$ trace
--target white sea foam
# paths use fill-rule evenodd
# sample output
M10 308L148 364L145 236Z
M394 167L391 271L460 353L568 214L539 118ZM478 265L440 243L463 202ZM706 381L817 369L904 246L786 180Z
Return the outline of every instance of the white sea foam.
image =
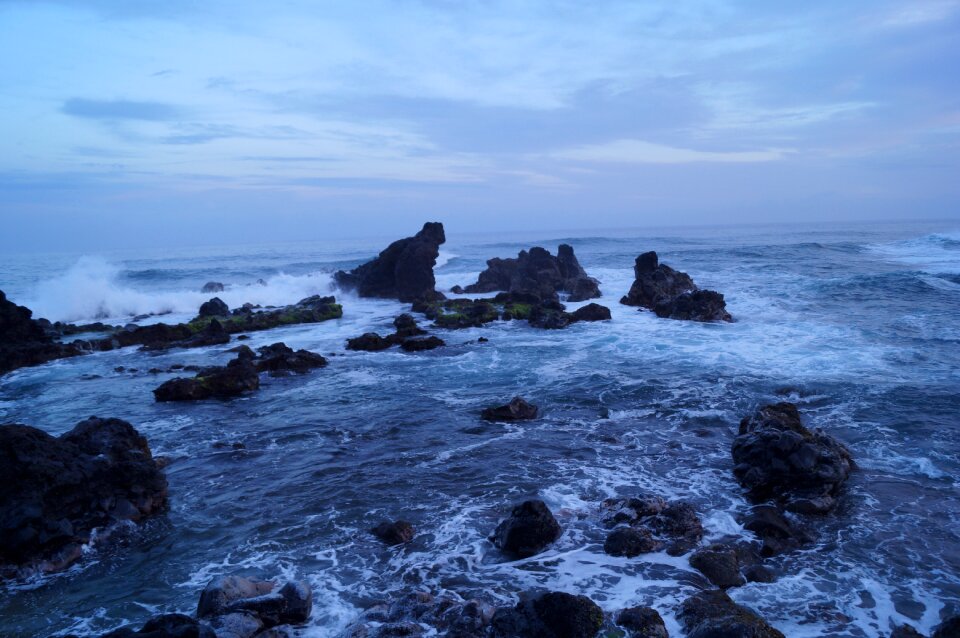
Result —
M914 266L926 272L934 274L953 274L960 273L960 231L932 234L910 239L870 245L868 249L874 253L896 262Z

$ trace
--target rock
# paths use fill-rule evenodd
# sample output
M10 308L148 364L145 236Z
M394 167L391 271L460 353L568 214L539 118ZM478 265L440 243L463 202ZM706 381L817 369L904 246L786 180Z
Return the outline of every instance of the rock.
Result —
M689 559L691 565L706 576L711 583L722 589L740 586L746 582L740 572L740 567L737 553L735 549L726 545L714 544L697 550Z
M226 303L217 297L214 297L201 305L198 314L199 317L226 317L230 315L230 310Z
M601 506L604 511L603 520L608 527L612 527L621 523L633 523L657 515L667 507L666 501L657 495L647 494L637 497L606 499Z
M616 618L616 624L627 630L627 638L669 638L668 632L661 616L656 610L650 607L632 607L621 611Z
M394 298L407 302L423 299L440 299L444 296L435 290L435 279L433 271L439 252L439 246L446 241L442 224L430 221L415 236L395 241L376 258L348 272L338 271L334 276L336 283L344 289L356 290L360 297Z
M785 638L784 635L750 610L733 602L723 590L709 590L696 593L681 604L677 619L689 638Z
M224 291L224 284L218 282L212 281L208 281L201 289L201 293L213 293L220 292Z
M391 340L386 339L375 333L366 333L358 337L348 339L346 348L349 350L362 351L378 351L387 349L395 345Z
M483 638L494 612L490 606L478 600L463 600L447 594L435 597L425 592L413 592L402 596L388 604L378 604L365 611L356 622L339 635L344 638L378 638L392 636L442 635L448 638Z
M650 531L644 528L624 527L618 527L608 535L603 548L605 553L614 556L631 558L641 554L654 552L661 549L661 544L655 539Z
M254 363L258 372L268 372L273 375L288 373L304 374L310 370L326 366L328 362L323 356L303 349L294 351L283 343L279 342L258 349L259 356Z
M183 614L164 614L150 619L138 632L129 627L124 627L105 634L101 638L125 638L129 636L138 636L142 638L219 638L211 627Z
M520 602L513 608L498 609L491 622L492 636L496 638L514 638L526 636L540 638L594 638L603 624L603 613L599 606L586 596L557 592L550 592Z
M570 325L574 315L542 305L537 305L532 308L527 322L533 327L544 329L563 329Z
M212 367L201 369L194 378L176 378L163 383L153 391L156 402L201 400L211 398L225 399L238 396L246 392L259 389L260 382L257 368L248 356L241 353L225 367Z
M595 303L591 303L582 307L571 313L572 321L602 321L611 319L611 311L606 307Z
M155 462L145 439L128 423L122 420L91 417L56 439L38 429L23 425L0 425L0 573L21 568L37 568L44 571L53 571L67 566L80 556L79 546L88 542L92 531L122 520L138 521L167 508L167 481Z
M14 304L6 299L4 293L0 290L0 375L21 367L38 365L56 359L81 355L85 352L76 344L64 344L54 341L53 337L44 330L43 324L32 319L32 312L25 307Z
M931 638L960 638L960 615L956 615L948 618L934 628Z
M234 612L215 617L210 620L212 626L218 638L252 638L260 634L261 630L264 629L264 624L255 614L239 612Z
M890 634L890 638L926 638L921 634L913 627L905 624L896 626Z
M179 340L166 340L162 338L155 341L148 341L140 348L145 351L160 351L175 348L185 348L206 347L227 344L230 340L230 335L216 318L212 318L207 325L195 334Z
M528 500L514 507L509 517L500 523L490 537L491 541L504 552L519 558L525 558L538 554L562 535L562 529L544 502L540 500Z
M764 406L752 416L743 419L732 447L734 474L753 500L762 501L773 498L781 502L788 510L803 513L823 513L834 507L836 497L854 466L850 453L841 443L820 431L812 432L803 426L797 407L789 402Z
M748 582L767 583L772 583L777 581L777 575L775 571L769 567L757 564L758 565L749 565L743 569L743 574Z
M403 339L423 335L427 333L419 327L416 320L412 315L404 313L395 318L393 322L396 330L394 336L399 339Z
M563 243L558 249L558 254L555 258L547 250L536 246L527 251L520 251L518 258L494 258L487 261L487 269L481 272L477 282L461 289L471 294L504 291L535 296L539 300L557 300L557 292L567 292L571 302L582 301L600 296L598 282L588 276L575 257L572 247Z
M196 616L201 619L211 618L221 620L234 615L227 624L233 627L235 632L241 627L253 627L252 619L262 627L273 627L286 624L304 624L312 612L312 590L305 581L287 581L278 588L275 582L231 575L211 580L201 594ZM215 626L219 623L214 619Z
M742 522L744 528L756 534L762 544L760 552L762 556L769 557L793 550L811 541L811 537L792 522L775 506L767 504L753 506Z
M415 339L408 339L402 342L400 346L404 351L411 352L415 352L434 349L445 345L445 342L441 339L435 336L428 336L430 337Z
M400 520L392 522L386 521L379 524L371 530L372 534L388 545L396 545L410 542L414 536L414 529L412 525L405 521Z
M638 256L634 265L635 279L629 292L620 300L621 304L646 308L654 311L660 317L701 321L732 321L732 317L726 311L723 296L715 291L699 290L687 273L677 271L665 264L661 264L656 253L651 251Z
M484 409L481 415L481 419L492 421L507 421L530 420L535 419L538 414L538 407L527 402L522 397L516 396L507 405Z
M649 520L649 524L654 531L674 540L667 548L667 553L671 555L681 555L693 549L703 536L703 529L702 524L693 506L684 502L671 503L658 514Z

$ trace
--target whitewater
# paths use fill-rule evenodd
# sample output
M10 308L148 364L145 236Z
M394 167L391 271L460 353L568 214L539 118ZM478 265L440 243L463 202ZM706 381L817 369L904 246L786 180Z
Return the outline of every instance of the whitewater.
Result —
M521 592L542 588L586 594L609 612L637 604L657 608L673 636L683 635L674 615L679 603L705 583L685 559L660 552L629 559L605 555L597 505L605 498L648 491L695 504L711 540L751 535L737 521L750 506L731 472L730 445L740 419L767 402L796 402L810 427L821 427L849 447L858 465L836 511L817 522L815 543L770 561L782 576L772 584L751 583L728 592L789 636L886 636L894 624L909 623L924 632L960 609L960 537L956 530L960 460L960 229L948 223L869 224L605 230L469 236L449 228L435 271L439 290L473 282L488 258L515 256L520 249L570 243L588 274L597 278L613 320L542 332L515 321L458 331L435 330L449 346L427 353L345 351L345 340L370 331L389 333L393 318L410 307L395 301L362 299L332 288L332 272L367 261L387 244L382 239L112 252L108 254L0 255L0 287L10 299L53 321L123 323L188 320L212 294L199 292L207 281L223 282L226 304L285 305L315 294L335 294L344 307L343 319L251 333L251 348L280 341L329 356L329 367L302 377L264 378L261 392L240 399L177 405L155 403L152 394L171 366L224 364L233 345L149 354L131 348L62 360L0 377L0 423L27 423L58 435L90 415L127 419L149 440L154 454L169 457L170 514L88 550L84 559L64 573L6 584L0 592L0 635L41 636L101 632L166 611L192 612L200 589L214 576L232 573L305 578L314 588L315 611L304 637L332 637L372 603L415 589L511 604ZM617 303L630 287L634 258L647 250L726 297L733 324L704 324L667 320ZM562 538L542 555L506 562L486 539L513 502L543 498L565 529ZM478 412L518 394L541 406L542 418L522 426L481 422ZM400 518L411 521L419 533L409 545L387 549L367 532L377 521Z

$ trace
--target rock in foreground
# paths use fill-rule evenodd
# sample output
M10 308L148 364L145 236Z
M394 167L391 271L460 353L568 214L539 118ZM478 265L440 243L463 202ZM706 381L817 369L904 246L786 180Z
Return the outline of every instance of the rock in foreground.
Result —
M518 558L525 558L538 554L562 535L562 528L544 502L540 500L528 500L514 507L509 517L500 523L490 537L491 541L504 552Z
M94 529L107 527L118 521L135 521L164 510L167 505L167 481L152 456L146 440L128 423L122 420L91 417L61 436L56 438L36 428L23 425L0 425L0 574L14 575L22 569L36 568L42 571L55 571L66 567L80 556L81 545L88 542Z
M540 638L594 638L603 624L603 613L600 607L588 597L560 592L549 592L530 599L521 601L512 609L498 609L491 622L491 635L497 638L535 637Z
M0 290L0 375L21 367L37 365L53 360L83 354L83 350L76 345L58 343L44 330L40 322L32 319L32 313L28 308L14 304L7 299Z
M659 317L707 322L712 321L733 321L726 309L723 295L718 292L698 289L689 275L660 263L657 254L651 251L638 256L634 265L635 279L629 292L621 300L622 304L646 308L654 311Z
M736 604L727 594L719 590L710 590L696 593L682 603L677 618L686 633L687 638L785 638L783 634L771 626L763 619L747 608Z

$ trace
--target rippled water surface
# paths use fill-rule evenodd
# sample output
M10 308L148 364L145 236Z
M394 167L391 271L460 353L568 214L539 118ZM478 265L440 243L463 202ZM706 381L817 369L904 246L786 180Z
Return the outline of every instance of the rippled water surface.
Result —
M960 540L956 531L960 360L960 233L947 224L608 231L503 237L449 236L436 271L439 288L472 282L488 257L515 255L520 248L571 242L587 272L599 279L614 321L541 332L518 322L456 332L436 331L449 346L422 354L345 352L344 339L372 330L386 332L405 304L337 294L345 306L342 320L251 334L251 347L281 341L332 356L328 367L301 377L265 378L258 394L227 402L156 404L150 391L172 375L145 372L174 364L222 364L232 356L222 347L148 355L129 348L20 370L0 379L0 421L28 423L59 435L90 414L126 418L148 437L155 454L170 456L171 513L107 545L93 547L82 562L66 573L0 589L0 634L15 636L102 631L164 611L191 611L206 580L228 572L303 576L315 586L315 612L306 636L333 636L369 603L412 588L511 602L520 591L541 587L588 594L610 612L631 604L651 604L664 615L672 635L682 635L672 613L680 600L707 582L682 559L657 553L627 560L604 555L596 505L605 497L648 490L695 503L712 538L744 533L736 519L748 506L731 474L730 446L738 420L761 404L781 399L797 402L810 425L824 428L849 446L859 464L838 510L818 523L816 544L773 561L786 575L774 584L753 584L730 591L789 636L885 636L892 623L908 622L927 632L944 614L960 612ZM121 324L137 313L168 312L166 322L190 317L208 296L197 291L209 279L231 284L221 296L229 304L280 304L330 290L330 272L366 260L386 244L381 240L223 248L142 255L0 257L0 289L48 318L78 321L104 315ZM616 303L631 283L633 258L651 248L702 286L723 291L736 324L710 325L664 320ZM566 530L549 552L523 561L507 563L485 539L512 503L530 497L544 498ZM504 402L517 393L540 405L543 418L516 426L480 422L480 409ZM411 520L419 532L411 545L385 548L365 531L384 518Z

